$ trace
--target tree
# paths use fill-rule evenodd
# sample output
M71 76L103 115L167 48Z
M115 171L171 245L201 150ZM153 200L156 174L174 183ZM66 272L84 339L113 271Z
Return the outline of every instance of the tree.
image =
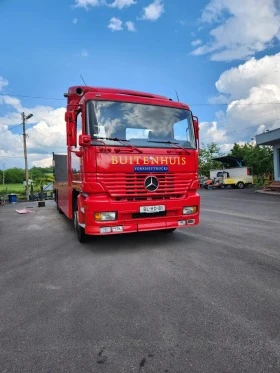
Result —
M44 168L40 167L33 167L29 170L30 176L30 178L33 179L44 178L46 174L52 174L53 172L53 167L48 167Z
M5 171L5 181L7 184L12 183L23 183L23 182L25 179L25 173L23 169L19 168L10 168Z
M40 188L44 186L45 184L49 184L54 182L54 176L51 174L46 174L42 177L40 177L33 179L33 182L35 186L39 186Z
M210 170L213 169L217 169L221 168L220 162L214 161L211 159L223 155L220 153L220 149L216 143L212 142L212 143L206 145L202 144L201 146L199 158L199 171L200 175L210 177Z
M251 167L253 175L257 176L257 178L263 181L269 174L273 174L273 151L272 147L268 146L261 146L248 143L244 145L235 144L229 155L234 156L243 160L245 166Z
M5 183L8 184L14 184L18 183L22 184L25 180L25 173L24 169L18 168L11 168L4 170L0 171L0 182L3 183L3 173L4 171L5 179ZM46 183L50 181L51 182L52 182L51 175L52 177L53 171L53 167L48 167L44 168L38 167L32 167L29 171L29 175L30 179L45 179Z

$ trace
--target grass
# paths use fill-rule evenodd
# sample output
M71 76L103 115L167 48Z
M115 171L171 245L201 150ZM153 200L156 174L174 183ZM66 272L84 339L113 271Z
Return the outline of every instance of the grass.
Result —
M25 186L22 184L5 184L4 187L2 183L0 186L0 195L16 194L19 196L24 196L25 194ZM40 190L39 185L38 187L34 187L34 193L38 193Z
M2 199L3 200L8 200L8 195L11 194L16 194L17 196L17 200L20 201L26 201L26 193L25 186L22 184L17 184L13 183L15 184L5 184L3 187L3 184L0 184L0 203ZM40 186L33 186L33 191L34 195L38 198L38 194L40 191ZM46 198L52 197L52 191L44 191L45 195L45 199Z

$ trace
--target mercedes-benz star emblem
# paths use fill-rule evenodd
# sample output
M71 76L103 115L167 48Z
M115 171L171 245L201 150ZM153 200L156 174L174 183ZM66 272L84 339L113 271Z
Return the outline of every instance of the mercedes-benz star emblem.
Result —
M145 179L144 184L145 187L148 191L152 192L156 191L158 189L159 183L158 179L156 177L152 176L149 176Z

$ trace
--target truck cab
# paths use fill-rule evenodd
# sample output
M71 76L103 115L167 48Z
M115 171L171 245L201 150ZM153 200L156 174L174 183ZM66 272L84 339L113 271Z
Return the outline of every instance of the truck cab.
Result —
M188 105L173 101L163 96L128 90L94 87L70 87L67 94L67 109L65 115L67 139L67 153L64 160L59 160L60 165L64 162L64 166L55 167L56 183L56 202L59 210L72 220L81 242L88 235L103 235L154 230L170 232L176 229L195 225L199 223L198 166L198 149L199 145L198 128L198 120L192 113ZM58 162L58 158L54 154L54 163Z

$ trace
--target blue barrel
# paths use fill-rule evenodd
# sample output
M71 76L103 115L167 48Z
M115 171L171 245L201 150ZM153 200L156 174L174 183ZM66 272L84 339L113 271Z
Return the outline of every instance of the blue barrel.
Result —
M17 203L18 202L17 197L17 195L15 194L10 194L9 193L8 198L9 203Z

